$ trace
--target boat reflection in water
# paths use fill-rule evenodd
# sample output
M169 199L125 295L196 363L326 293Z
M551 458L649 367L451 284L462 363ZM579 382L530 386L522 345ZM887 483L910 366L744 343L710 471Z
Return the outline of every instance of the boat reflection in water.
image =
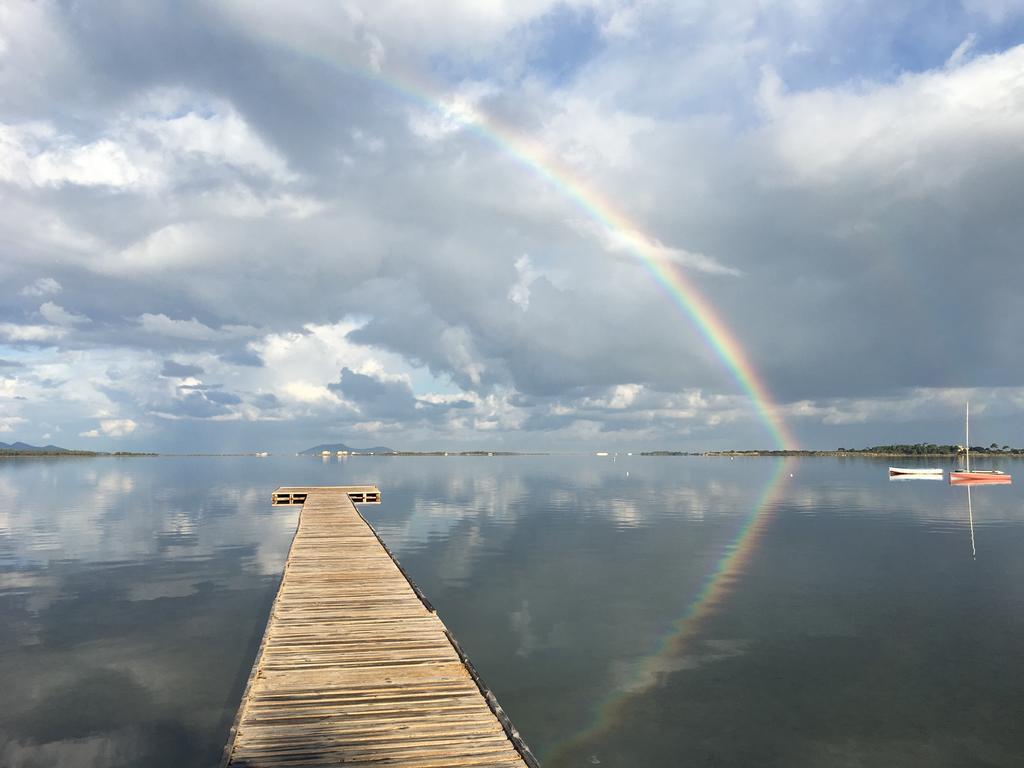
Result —
M975 537L973 519L973 513L971 501L971 486L968 484L966 488L968 505L969 521L972 552L972 559L976 559L976 552Z
M954 478L951 472L950 485L962 486L966 488L970 532L972 552L972 558L976 558L976 551L971 490L972 486L981 486L997 484L1011 484L1012 480L1011 476L1003 473L996 473L992 474L984 473L982 477L977 479Z

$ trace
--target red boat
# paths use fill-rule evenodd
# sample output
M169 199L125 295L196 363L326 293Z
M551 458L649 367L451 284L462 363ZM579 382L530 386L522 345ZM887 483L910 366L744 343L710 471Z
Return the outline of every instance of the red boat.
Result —
M950 485L978 485L1001 484L1012 484L1012 476L1003 472L994 470L986 471L976 471L962 471L956 472L952 470L949 474L949 481Z
M969 402L965 411L965 469L961 471L950 471L949 476L949 485L969 485L1012 484L1012 476L999 470L970 470L969 427Z

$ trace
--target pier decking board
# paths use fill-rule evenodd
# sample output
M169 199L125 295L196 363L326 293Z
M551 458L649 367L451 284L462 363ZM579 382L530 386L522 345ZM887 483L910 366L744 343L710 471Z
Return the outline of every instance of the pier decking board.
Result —
M380 503L380 492L373 486L281 487L271 496L274 505L303 503L298 524L264 636L225 751L224 765L233 768L264 768L337 765L424 768L534 768L538 765L447 629L352 503Z

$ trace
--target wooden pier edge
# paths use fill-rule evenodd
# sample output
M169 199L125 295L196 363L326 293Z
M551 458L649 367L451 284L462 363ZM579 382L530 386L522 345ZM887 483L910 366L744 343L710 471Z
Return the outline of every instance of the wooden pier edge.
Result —
M441 623L446 637L476 685L491 711L499 722L509 741L529 768L541 768L540 764L498 702L496 697L483 680L478 671L464 651L453 634L415 581L408 573L374 528L356 507L356 512L376 538L427 610L436 616Z
M245 704L249 699L251 691L261 666L269 634L268 630L275 614L275 610L283 592L283 588L289 565L289 559L287 555L276 592L263 626L262 636L244 689L234 718L228 733L219 768L225 768L229 765L234 748L237 734L245 709ZM296 518L296 523L288 551L290 553L298 534L300 525L301 507Z
M351 505L357 516L372 534L426 610L436 618L446 638L504 733L515 752L528 768L541 768L540 764L522 737L453 634L445 624L420 587L404 568L373 526L368 522L356 506L356 502ZM284 589L291 563L291 554L302 523L301 519L305 505L303 499L277 590L263 627L263 633L237 711L230 727L220 763L220 768L229 768L235 748L238 734L251 693L262 668L271 625ZM365 502L380 504L379 490L376 498ZM276 490L271 500L276 503ZM284 503L298 503L294 501Z

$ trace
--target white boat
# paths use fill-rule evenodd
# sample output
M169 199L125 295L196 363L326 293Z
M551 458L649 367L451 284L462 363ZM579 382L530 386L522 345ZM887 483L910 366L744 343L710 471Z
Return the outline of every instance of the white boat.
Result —
M941 468L913 468L893 467L889 466L889 476L919 477L923 479L942 479L944 470Z

